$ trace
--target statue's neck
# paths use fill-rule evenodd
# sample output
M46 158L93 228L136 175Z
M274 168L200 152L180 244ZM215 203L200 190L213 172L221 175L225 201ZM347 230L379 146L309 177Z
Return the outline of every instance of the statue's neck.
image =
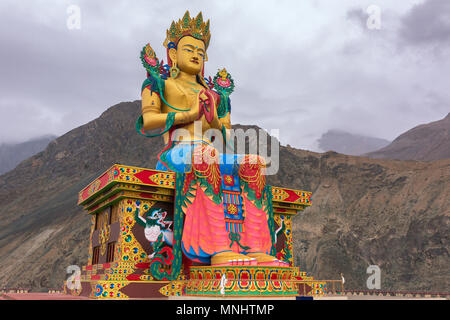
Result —
M179 76L176 78L179 80L181 80L189 82L197 83L197 80L196 75L192 75L182 71L180 71Z

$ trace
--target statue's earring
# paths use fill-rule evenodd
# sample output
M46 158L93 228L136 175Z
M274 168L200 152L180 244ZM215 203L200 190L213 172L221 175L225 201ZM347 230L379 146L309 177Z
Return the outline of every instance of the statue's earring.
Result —
M179 75L180 70L177 66L175 61L170 69L170 74L173 79L177 78L178 74Z

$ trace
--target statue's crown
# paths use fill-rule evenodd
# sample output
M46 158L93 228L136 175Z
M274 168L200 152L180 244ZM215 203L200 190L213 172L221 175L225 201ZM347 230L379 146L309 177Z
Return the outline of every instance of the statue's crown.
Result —
M173 21L170 27L167 31L167 35L163 45L167 48L175 47L180 39L184 36L188 35L200 40L202 40L205 44L205 48L208 48L209 43L211 35L209 30L210 24L209 18L206 24L203 20L201 11L196 17L191 19L189 12L187 10L182 19L177 22Z

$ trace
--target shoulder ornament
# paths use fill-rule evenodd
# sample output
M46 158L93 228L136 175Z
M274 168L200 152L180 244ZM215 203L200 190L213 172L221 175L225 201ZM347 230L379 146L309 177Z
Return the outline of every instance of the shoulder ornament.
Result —
M160 96L164 94L165 85L165 81L169 73L168 70L169 69L168 65L164 65L163 62L160 62L151 46L148 42L143 48L140 54L140 58L143 65L147 72L147 78L145 79L141 90L143 91L148 86L152 92L157 92Z

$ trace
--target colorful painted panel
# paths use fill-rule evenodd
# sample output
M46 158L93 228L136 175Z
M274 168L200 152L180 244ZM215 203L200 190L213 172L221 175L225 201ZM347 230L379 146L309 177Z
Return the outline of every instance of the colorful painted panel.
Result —
M121 182L142 185L155 186L165 188L174 189L175 185L175 173L135 167L119 165L114 165L98 178L91 183L79 193L78 204L84 205L90 200L92 200L93 196L99 192L106 190L115 184Z
M291 216L287 215L275 215L274 218L275 223L276 247L277 252L276 257L280 260L285 262L292 266L294 265L293 256L293 250L292 225Z
M137 186L153 186L168 189L175 189L175 173L142 168L129 166L119 165L116 164L82 190L79 194L78 204L85 205L89 207L94 204L93 199L97 198L110 188L115 184L120 183ZM272 191L274 207L276 211L294 214L302 210L306 207L311 205L311 192L290 189L277 187L272 187ZM235 178L231 176L225 176L226 180L222 181L224 189L233 188L236 183ZM285 204L292 204L291 206Z

